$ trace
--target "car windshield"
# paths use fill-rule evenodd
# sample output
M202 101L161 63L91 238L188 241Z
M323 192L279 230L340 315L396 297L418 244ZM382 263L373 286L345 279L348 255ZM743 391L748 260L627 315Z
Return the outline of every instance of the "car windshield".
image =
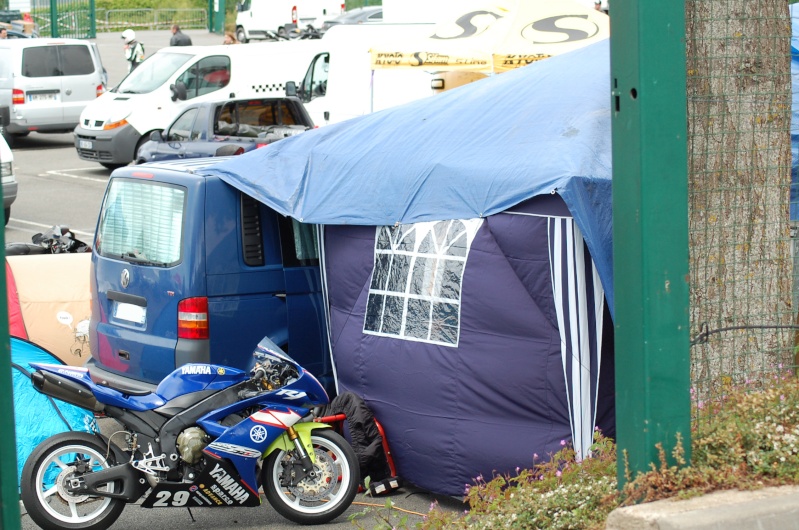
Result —
M194 56L182 53L157 53L150 57L123 79L119 86L113 90L119 93L140 94L148 93L163 85L180 67Z

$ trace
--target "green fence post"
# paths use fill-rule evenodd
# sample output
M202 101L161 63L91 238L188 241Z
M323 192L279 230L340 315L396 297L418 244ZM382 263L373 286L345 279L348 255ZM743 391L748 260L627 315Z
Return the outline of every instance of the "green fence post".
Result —
M96 38L96 5L95 0L89 0L89 9L90 25L88 38Z
M226 9L225 0L209 0L208 9L209 32L214 33L224 33L225 29L226 13Z
M50 36L54 38L59 37L58 20L58 0L50 0L50 9L49 13L50 21Z
M21 526L21 518L19 504L19 493L17 479L17 467L13 403L10 350L8 330L8 318L5 267L0 267L0 321L7 324L0 327L0 430L3 434L3 439L0 443L0 528L7 530L19 530ZM4 233L0 230L0 249L4 247ZM0 250L0 256L5 263L4 251Z
M657 442L670 454L680 433L687 460L690 461L690 365L689 347L687 145L684 1L642 2L635 0L614 0L610 11L613 166L613 188L616 396L618 475L620 488L625 482L625 463L633 475L649 470L649 463L658 463Z

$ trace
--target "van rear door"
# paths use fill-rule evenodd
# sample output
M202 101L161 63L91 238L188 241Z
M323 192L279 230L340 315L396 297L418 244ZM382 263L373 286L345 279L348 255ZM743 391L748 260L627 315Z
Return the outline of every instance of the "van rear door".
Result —
M179 350L183 352L182 362L209 362L208 340L182 339L186 332L190 335L207 330L207 311L191 305L191 301L206 297L203 224L205 201L204 179L178 172L165 172L156 179L149 172L131 169L117 172L110 180L101 209L92 261L92 315L90 327L90 340L95 362L101 369L138 380L156 384L174 369ZM184 317L184 326L179 329L179 315ZM190 214L200 219L192 222L187 219Z
M20 78L15 81L15 89L19 91L14 94L15 105L24 105L25 126L35 128L39 125L58 123L63 123L63 95L57 46L41 45L23 47L21 58Z

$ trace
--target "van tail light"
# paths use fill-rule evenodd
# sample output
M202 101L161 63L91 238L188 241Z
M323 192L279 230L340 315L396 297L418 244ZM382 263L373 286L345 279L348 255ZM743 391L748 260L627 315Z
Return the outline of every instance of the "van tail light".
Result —
M298 14L296 5L292 7L291 13L291 17L292 23L296 25L298 22Z
M346 12L346 5L345 3L341 3L341 12L342 14Z
M98 84L96 88L96 97L100 97L105 91L105 87L102 84Z
M17 105L19 105L24 104L25 100L24 93L24 91L20 89L13 89L12 94L12 104Z
M187 339L209 339L208 311L208 301L206 297L196 297L182 300L178 305L178 338Z

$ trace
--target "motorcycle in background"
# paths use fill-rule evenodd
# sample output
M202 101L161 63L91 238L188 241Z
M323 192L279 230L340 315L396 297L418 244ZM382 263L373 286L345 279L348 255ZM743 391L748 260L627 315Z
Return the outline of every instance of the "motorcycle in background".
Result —
M330 402L320 382L266 337L254 351L255 367L250 371L210 364L186 364L164 378L153 393L144 393L96 383L87 368L33 363L32 383L40 392L112 418L123 426L108 439L100 433L65 432L46 439L30 454L22 470L21 499L33 522L47 530L104 530L117 519L126 505L143 498L142 507L253 507L261 504L260 487L273 508L286 518L299 524L322 524L339 517L351 504L359 488L359 466L353 448L328 425L314 421L313 409ZM118 436L122 444L111 443Z
M5 256L18 255L29 255L50 254L91 252L91 246L77 239L67 226L56 225L42 233L38 233L32 236L32 243L13 242L5 245Z

